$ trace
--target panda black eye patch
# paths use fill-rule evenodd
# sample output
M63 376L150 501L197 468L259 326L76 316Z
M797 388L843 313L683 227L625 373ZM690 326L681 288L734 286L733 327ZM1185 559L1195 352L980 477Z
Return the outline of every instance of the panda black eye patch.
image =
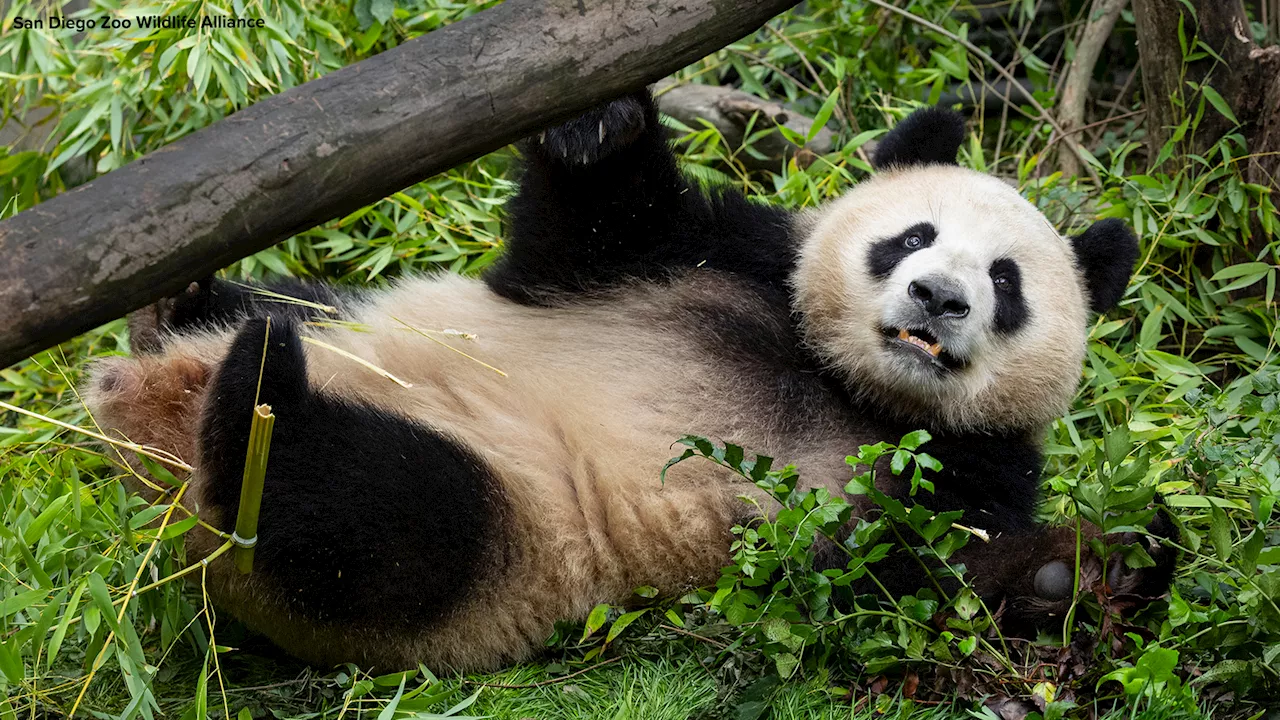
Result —
M901 261L914 252L932 245L937 235L936 227L929 223L919 223L908 228L895 236L874 242L869 249L868 268L873 277L881 280L887 278Z
M1014 259L1002 258L992 263L989 272L995 291L995 302L994 325L996 330L1003 334L1011 334L1024 327L1029 315L1022 290L1020 269Z

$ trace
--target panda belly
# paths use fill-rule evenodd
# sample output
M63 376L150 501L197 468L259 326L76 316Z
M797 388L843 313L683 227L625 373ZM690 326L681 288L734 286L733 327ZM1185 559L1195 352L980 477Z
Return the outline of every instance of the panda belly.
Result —
M723 510L727 476L710 464L684 463L660 480L661 467L676 453L672 443L689 432L719 436L727 430L713 412L705 391L715 390L717 369L675 333L652 326L653 297L627 297L620 302L573 308L534 308L515 305L493 295L483 284L451 275L411 282L357 310L355 321L373 332L338 331L319 335L325 341L372 362L413 386L407 390L320 347L307 348L310 381L331 393L381 405L460 441L482 458L498 478L515 515L551 527L543 532L550 557L564 567L543 574L577 582L617 583L617 590L628 592L638 583L672 590L707 580L702 564L682 561L684 557L706 557L704 537L709 530L695 518L714 514L717 528L729 517ZM405 325L424 330L450 330L450 335L431 334L470 358L425 338Z
M209 592L215 602L295 655L321 664L354 660L383 667L426 663L436 668L488 668L528 656L550 633L556 620L581 620L595 603L625 601L637 586L649 585L668 595L712 582L729 559L730 530L749 510L736 496L757 491L709 462L691 461L673 467L664 484L658 477L678 437L690 433L722 438L789 457L800 449L783 426L770 428L768 394L695 342L683 323L690 292L703 292L704 283L662 288L641 287L605 301L550 308L526 307L500 299L479 282L450 275L412 280L354 305L338 327L301 327L301 335L326 344L304 343L308 385L327 397L393 414L475 456L484 467L487 500L478 507L493 522L492 532L479 536L486 547L464 557L470 576L457 581L458 595L416 614L404 592L432 571L416 553L331 598L307 585L354 582L352 561L336 561L309 569L310 554L262 554L253 575L239 576L225 555L209 568ZM207 390L203 399L168 405L172 420L158 423L154 407L142 418L134 405L97 391L89 401L101 423L134 439L181 453L199 445L201 405L217 402ZM272 460L314 463L323 476L327 454L398 453L402 445L343 447L341 427L325 442L317 428L288 428L285 412L278 413ZM209 471L215 462L196 453L198 467L187 500L217 526L228 529L240 478ZM316 539L303 547L347 542L353 531L342 529L343 503L296 518L319 491L320 476L288 480L313 495L274 511ZM400 544L450 545L408 517L379 512L369 554L399 557ZM227 355L229 333L173 338L159 360L128 361L183 367L197 357L209 362ZM439 486L472 481L445 477L428 462L401 483L418 487L403 501L430 503ZM377 478L347 477L344 494L377 506ZM196 556L208 555L221 542L205 532L187 543ZM329 348L338 348L396 376L407 388ZM266 538L272 475L269 468L261 535ZM449 564L459 557L444 549L434 562ZM343 607L358 608L358 617L340 617Z

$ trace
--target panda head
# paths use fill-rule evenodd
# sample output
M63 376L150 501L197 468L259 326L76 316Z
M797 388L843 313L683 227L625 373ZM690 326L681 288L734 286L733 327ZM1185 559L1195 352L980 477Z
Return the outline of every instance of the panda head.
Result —
M1000 179L957 166L954 159L964 136L963 118L949 111L928 108L912 114L884 138L873 157L879 173L810 216L792 280L807 343L861 395L900 420L943 431L1037 432L1065 411L1079 382L1090 312L1106 312L1121 299L1138 253L1137 240L1120 221L1101 220L1076 237L1063 238L1033 205Z

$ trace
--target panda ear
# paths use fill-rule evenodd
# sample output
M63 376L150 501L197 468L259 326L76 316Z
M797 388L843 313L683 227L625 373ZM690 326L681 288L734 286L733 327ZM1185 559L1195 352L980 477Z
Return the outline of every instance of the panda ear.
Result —
M873 157L874 168L882 169L892 166L903 166L933 164L956 164L957 152L964 138L964 116L954 111L937 107L930 107L917 110L900 122L880 140Z
M1105 219L1095 223L1081 234L1071 238L1077 264L1083 275L1093 312L1103 313L1116 306L1123 296L1137 259L1139 250L1137 239L1124 223L1117 219Z

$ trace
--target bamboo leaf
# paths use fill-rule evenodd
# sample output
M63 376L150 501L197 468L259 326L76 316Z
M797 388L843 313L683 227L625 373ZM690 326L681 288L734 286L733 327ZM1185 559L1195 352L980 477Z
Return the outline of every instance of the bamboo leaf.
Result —
M1228 104L1220 94L1206 83L1200 88L1203 95L1216 110L1235 125L1239 125L1239 122Z

